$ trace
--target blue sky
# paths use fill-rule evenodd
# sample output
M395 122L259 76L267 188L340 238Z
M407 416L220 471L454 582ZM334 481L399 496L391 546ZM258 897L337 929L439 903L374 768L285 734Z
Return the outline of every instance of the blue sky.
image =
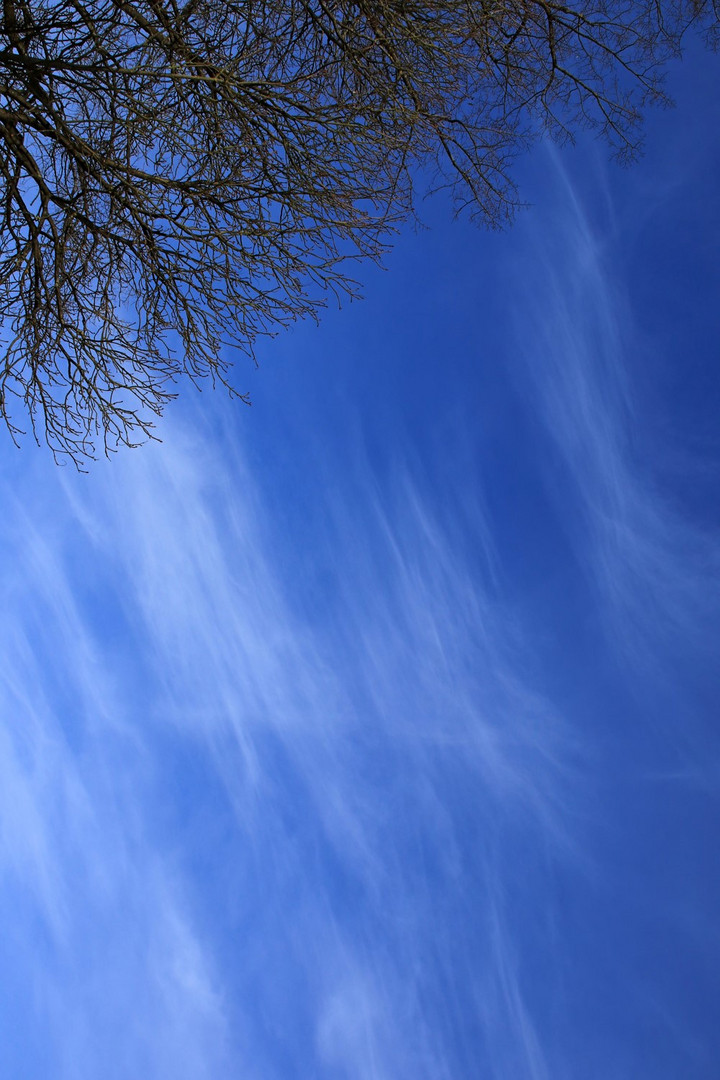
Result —
M105 1080L406 1080L710 1080L720 1058L720 937L719 576L720 109L717 59L694 51L670 76L678 108L649 116L645 157L628 171L608 163L603 146L540 147L518 168L523 195L533 204L509 233L487 234L451 217L441 197L422 207L428 230L402 233L384 271L365 268L365 298L263 346L258 370L238 362L237 385L254 396L251 410L210 392L184 394L159 427L162 442L97 463L86 477L54 466L45 453L4 443L0 460L2 625L0 760L0 1069L4 1077Z

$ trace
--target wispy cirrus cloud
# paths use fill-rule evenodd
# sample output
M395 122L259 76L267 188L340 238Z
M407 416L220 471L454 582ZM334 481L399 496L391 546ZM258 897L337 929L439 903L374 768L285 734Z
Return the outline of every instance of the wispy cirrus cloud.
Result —
M216 1076L226 1060L226 1024L221 994L168 851L159 850L147 834L149 806L148 759L141 732L134 729L109 655L103 651L100 629L72 593L78 580L77 535L71 517L46 516L41 501L26 511L17 498L5 491L2 657L0 688L0 848L3 872L5 1019L10 1026L3 1040L2 1059L10 1075L74 1077L143 1075ZM56 489L56 512L64 505Z
M408 473L384 496L367 483L360 512L337 503L328 508L326 534L295 537L292 542L320 545L327 575L326 619L318 625L302 586L294 592L282 567L284 538L274 533L243 460L185 430L88 478L47 476L41 501L17 511L5 542L15 557L4 674L11 713L29 718L15 730L34 733L34 754L6 756L7 791L23 812L11 818L7 854L52 931L53 979L43 979L55 1034L87 1071L102 1046L114 1055L125 1023L118 1076L135 1060L152 1062L153 1075L202 1076L221 1065L237 1024L247 1034L247 1066L263 1075L327 1074L352 1076L453 1075L457 1016L471 1024L466 1056L497 1034L498 1016L484 1033L474 1002L487 980L467 969L456 1010L438 1009L438 983L452 982L460 953L493 958L499 946L481 900L501 872L493 849L528 829L553 851L573 843L564 811L578 793L567 731L547 701L529 683L521 657L530 647L504 609L493 571L472 573ZM529 1029L527 1015L514 1006L503 1013L509 1040ZM519 1000L518 975L498 968L504 1001ZM187 800L219 838L211 852ZM72 953L84 925L94 927L83 952ZM47 498L53 499L52 541L45 536ZM32 949L30 928L18 928L24 949ZM64 1022L77 1033L75 1043L59 1033ZM203 859L210 880L197 877ZM151 976L140 992L141 970Z
M720 547L716 533L703 522L692 520L677 499L678 475L662 473L669 454L653 434L663 427L647 410L660 407L660 394L650 404L643 402L638 377L650 364L662 369L661 357L647 355L648 344L642 341L626 301L622 272L613 265L613 252L620 242L609 221L602 235L590 218L558 153L550 155L563 206L534 236L534 264L539 270L533 302L524 309L524 324L516 330L519 349L525 360L522 378L532 389L533 408L539 406L549 438L556 447L566 473L552 473L564 523L578 556L594 583L609 631L625 659L650 674L658 686L665 683L669 658L682 662L688 657L708 670L717 633L720 592ZM565 479L569 477L574 491L570 496Z

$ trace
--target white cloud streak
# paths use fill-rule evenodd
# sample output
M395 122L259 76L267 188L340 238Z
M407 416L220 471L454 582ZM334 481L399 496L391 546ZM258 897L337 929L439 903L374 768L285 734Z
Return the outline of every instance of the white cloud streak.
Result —
M559 154L549 151L558 189L563 195L562 209L535 232L533 263L538 281L532 302L523 307L523 324L516 329L519 350L525 361L521 375L523 386L531 387L533 411L539 406L549 437L558 450L575 490L570 494L561 477L555 476L563 516L581 563L585 565L605 615L609 637L628 666L643 671L643 689L649 677L663 695L679 661L710 669L717 635L720 604L720 546L717 535L701 523L690 521L671 494L678 477L663 477L662 462L667 453L649 437L648 417L631 372L658 360L632 354L640 347L623 294L622 274L612 271L614 240L611 223L603 236L592 226Z
M37 504L38 521L5 491L3 661L0 688L0 848L6 904L5 947L21 954L21 966L4 968L7 991L26 1009L13 1035L14 1056L6 1064L10 1074L40 1075L45 1067L59 1078L150 1076L216 1077L224 1059L225 1018L211 966L197 935L171 861L146 837L147 755L140 732L133 729L111 666L98 645L97 629L72 597L79 570L69 552L78 538L70 518L54 521L49 540L41 534L48 521ZM56 510L62 507L61 493L55 490Z
M244 462L185 430L170 432L166 444L117 460L88 479L47 474L41 496L53 506L52 538L39 501L15 513L4 539L15 561L4 582L11 599L5 633L5 824L3 858L52 932L52 977L37 964L52 1051L63 1056L57 1077L95 1077L100 1055L109 1055L116 1076L235 1076L243 1054L243 1075L284 1076L283 1054L294 1056L290 1074L373 1078L453 1076L458 1022L470 1027L465 1055L489 1051L501 1028L528 1048L516 1075L540 1080L546 1073L511 954L513 942L482 899L497 892L499 864L491 852L519 832L532 833L545 853L573 847L566 814L578 797L568 732L525 675L527 644L504 610L489 566L484 581L471 571L424 501L421 485L404 475L388 498L366 485L358 516L345 505L328 508L328 535L293 538L294 543L319 544L332 582L327 623L317 625L301 587L293 591L282 566L284 539L273 533ZM160 755L167 744L207 763L207 792L195 777L188 799L232 807L232 826L216 856L191 829L164 837L156 820L179 813ZM488 969L474 973L472 955L485 956L504 1008L488 1029L476 1001L488 993ZM437 1004L437 979L455 986L456 1009ZM204 882L193 867L202 853L216 881ZM32 955L32 929L20 921L15 933ZM455 967L464 952L465 984L455 985ZM305 1008L292 1020L298 992Z

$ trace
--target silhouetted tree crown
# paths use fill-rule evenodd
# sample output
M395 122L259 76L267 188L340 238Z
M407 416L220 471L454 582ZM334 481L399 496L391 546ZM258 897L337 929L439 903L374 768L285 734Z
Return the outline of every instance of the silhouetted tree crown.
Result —
M572 6L548 0L109 0L3 0L0 27L0 307L2 334L0 410L15 439L27 424L54 452L80 461L97 451L144 440L182 374L228 383L227 345L251 354L256 339L320 308L328 294L353 293L353 260L380 258L395 227L412 213L416 177L430 173L470 213L491 226L506 221L516 202L508 167L514 155L545 130L562 137L589 126L605 135L621 158L636 151L641 107L663 99L662 70L694 23L711 38L719 25L716 4L702 0L584 0Z

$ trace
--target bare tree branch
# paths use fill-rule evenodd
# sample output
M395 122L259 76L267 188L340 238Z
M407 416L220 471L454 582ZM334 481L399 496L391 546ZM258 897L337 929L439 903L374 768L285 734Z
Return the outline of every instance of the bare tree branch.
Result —
M380 259L399 223L413 212L414 178L430 166L463 207L491 226L509 219L517 200L509 170L514 155L544 129L566 138L581 124L603 132L621 157L637 152L642 104L663 100L662 65L679 51L684 32L697 23L712 37L718 26L717 8L703 0L584 0L578 7L540 0L160 0L4 0L0 20L0 412L15 439L26 423L56 454L80 462L97 452L144 441L182 374L231 386L223 345L252 354L255 340L321 308L328 294L354 294L351 268L356 259Z

